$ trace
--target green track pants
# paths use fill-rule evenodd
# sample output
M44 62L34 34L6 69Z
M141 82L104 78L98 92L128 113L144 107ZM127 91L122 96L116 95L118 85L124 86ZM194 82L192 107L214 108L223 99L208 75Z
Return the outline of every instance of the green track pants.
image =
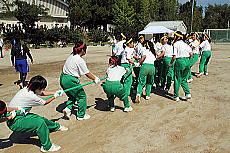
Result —
M176 58L174 69L174 98L179 97L179 89L181 85L183 89L183 90L185 93L185 95L190 94L190 90L188 85L187 78L190 67L189 66L189 59L187 58L178 58L177 60Z
M199 55L197 54L193 54L192 58L189 59L190 68L188 74L188 80L192 78L191 69L191 68L197 61L199 57Z
M128 98L128 94L127 96L126 91L124 87L120 82L121 81L111 81L105 80L107 81L103 83L102 86L104 90L104 91L107 95L108 101L109 101L109 105L110 107L114 107L114 99L117 97L124 102L124 107L126 108L130 107L129 101Z
M173 64L170 68L169 65L170 61L171 62L172 57L164 57L163 59L162 70L162 74L161 87L164 88L165 86L166 83L166 87L165 89L169 90L170 89L174 74L174 62Z
M130 70L128 73L124 74L122 79L122 83L124 86L126 92L129 97L130 93L130 92L132 84L132 69L130 69L130 65L128 64L121 64L121 66L125 68Z
M154 64L151 64L143 63L140 69L140 72L138 80L137 94L141 95L142 94L142 90L145 85L146 85L146 96L150 96L152 86L154 83L155 69Z
M47 119L38 115L29 113L25 116L17 116L12 120L7 121L7 124L9 128L13 131L20 132L35 132L38 136L42 145L45 150L49 150L52 145L50 141L49 135L50 131L55 131L59 129L60 128L60 124Z
M211 51L203 51L200 61L199 68L199 73L205 72L204 73L204 74L208 73L208 63L211 57Z
M77 101L78 109L76 116L80 118L83 118L85 114L87 107L86 93L82 87L79 87L79 88L66 92L67 97L68 95L67 108L69 108L71 110ZM70 88L75 87L80 85L80 81L75 77L70 75L62 74L61 73L60 80L60 84L63 90L65 90Z

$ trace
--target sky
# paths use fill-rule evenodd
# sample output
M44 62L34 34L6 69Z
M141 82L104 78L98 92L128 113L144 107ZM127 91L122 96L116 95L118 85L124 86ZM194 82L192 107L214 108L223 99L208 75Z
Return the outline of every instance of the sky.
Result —
M230 0L196 0L197 2L197 6L203 6L204 7L209 5L207 4L229 4L230 6ZM183 4L184 3L190 0L179 0L179 2Z

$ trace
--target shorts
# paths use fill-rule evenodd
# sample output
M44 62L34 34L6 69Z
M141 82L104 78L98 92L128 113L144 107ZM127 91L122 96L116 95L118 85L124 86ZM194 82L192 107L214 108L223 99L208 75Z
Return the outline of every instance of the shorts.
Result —
M29 67L26 59L22 59L20 60L16 60L15 63L15 68L16 72L26 73L29 72Z

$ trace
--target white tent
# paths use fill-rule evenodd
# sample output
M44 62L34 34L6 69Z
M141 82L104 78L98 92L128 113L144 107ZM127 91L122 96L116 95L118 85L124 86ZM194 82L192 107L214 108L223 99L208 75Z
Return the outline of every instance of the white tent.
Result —
M163 26L150 26L145 29L139 32L139 34L153 34L168 33L173 33L174 31L167 28Z

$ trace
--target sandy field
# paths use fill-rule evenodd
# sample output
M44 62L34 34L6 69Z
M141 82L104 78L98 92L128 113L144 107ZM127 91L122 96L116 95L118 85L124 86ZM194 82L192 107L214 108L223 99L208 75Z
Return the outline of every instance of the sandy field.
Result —
M62 147L58 153L226 153L230 152L230 53L230 44L213 44L213 55L209 67L209 76L204 76L201 78L193 78L194 80L190 85L192 96L192 100L176 102L168 98L157 92L151 94L151 99L147 101L143 99L141 104L137 104L131 103L134 109L133 112L125 113L122 110L123 104L116 98L117 110L113 113L107 110L106 103L106 96L100 85L94 84L84 87L86 91L89 109L88 110L92 118L84 121L77 121L73 114L70 120L65 120L61 118L63 114L61 112L63 105L67 98L66 96L57 99L47 106L33 108L31 112L36 113L49 119L53 119L65 126L69 127L69 131L63 132L56 132L49 134L52 142ZM46 49L32 50L32 54L35 62L33 65L30 64L31 71L28 76L28 80L35 75L42 75L48 80L48 84L47 90L60 90L59 77L65 60L71 52L71 48L53 49ZM13 133L8 128L5 123L0 123L0 152L5 153L40 153L40 144L37 136L26 133ZM0 99L9 102L19 89L13 82L18 80L18 75L11 66L9 52L7 52L6 57L0 60ZM110 48L106 46L104 47L89 47L85 58L88 64L90 71L100 77L104 77L107 66L107 60L110 54ZM92 81L85 77L80 78L82 84ZM193 71L198 72L198 61L193 68ZM173 93L172 88L169 92Z

